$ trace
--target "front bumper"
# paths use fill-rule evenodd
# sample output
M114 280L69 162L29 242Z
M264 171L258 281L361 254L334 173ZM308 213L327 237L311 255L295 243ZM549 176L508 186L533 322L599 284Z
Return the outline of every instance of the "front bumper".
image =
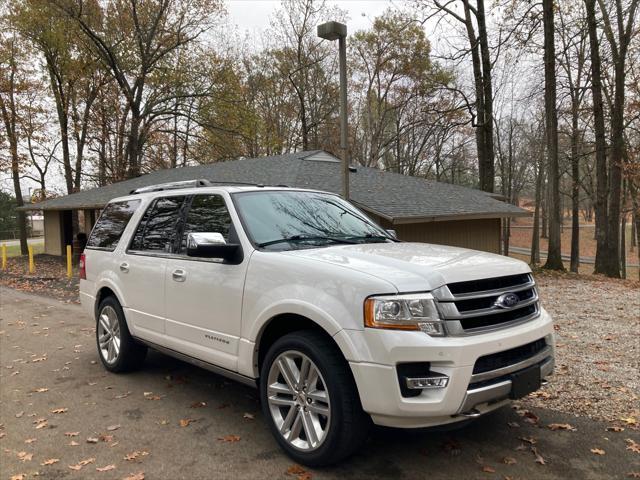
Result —
M335 336L344 351L358 352L359 358L348 358L356 383L364 410L368 412L376 424L395 427L412 428L446 424L481 415L508 403L512 388L511 373L539 364L542 379L550 375L554 367L554 348L552 318L542 309L539 317L524 324L479 335L437 338L418 332L403 332L369 329L354 331L343 330ZM408 362L430 362L431 370L449 377L449 384L444 388L422 390L418 396L406 397L401 394L396 365ZM510 367L473 375L474 366L478 358L524 345L545 338L547 347L524 363L518 362Z

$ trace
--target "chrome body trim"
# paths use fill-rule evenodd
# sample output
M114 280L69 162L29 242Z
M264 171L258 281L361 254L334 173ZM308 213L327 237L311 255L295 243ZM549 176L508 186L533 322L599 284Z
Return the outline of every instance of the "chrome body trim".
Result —
M477 406L484 403L494 403L508 398L512 388L512 381L507 379L496 383L468 390L462 403L456 415L462 415L472 410ZM540 364L541 376L541 380L552 374L555 364L553 356L549 357Z
M257 379L251 378L201 360L163 346L135 337L134 337L136 341L140 342L155 350L167 355L178 359L207 370L225 377L252 387L257 388Z

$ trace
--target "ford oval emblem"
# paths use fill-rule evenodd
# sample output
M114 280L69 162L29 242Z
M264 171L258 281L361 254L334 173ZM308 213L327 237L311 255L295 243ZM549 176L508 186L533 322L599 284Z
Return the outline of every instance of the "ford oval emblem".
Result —
M494 303L495 306L501 308L511 308L517 305L521 301L518 295L514 293L506 293L499 296Z

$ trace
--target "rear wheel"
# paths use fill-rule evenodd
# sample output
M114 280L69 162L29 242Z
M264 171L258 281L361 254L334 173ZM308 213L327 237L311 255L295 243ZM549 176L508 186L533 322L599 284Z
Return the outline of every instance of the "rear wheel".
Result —
M260 388L262 407L273 434L283 449L297 462L311 466L327 465L342 460L356 451L366 440L371 420L362 409L355 385L346 361L334 344L323 335L313 331L302 331L283 336L269 349L262 366Z
M137 342L132 338L127 326L123 311L121 306L115 297L109 296L100 303L97 315L96 338L99 356L105 368L114 373L133 370L139 368L142 364L146 355L147 347Z

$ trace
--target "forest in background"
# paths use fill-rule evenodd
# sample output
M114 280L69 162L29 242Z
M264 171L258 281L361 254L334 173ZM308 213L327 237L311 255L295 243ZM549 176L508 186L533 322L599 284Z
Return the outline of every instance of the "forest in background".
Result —
M514 205L528 199L533 211L531 263L540 263L540 236L548 239L547 269L563 269L561 225L571 229L569 269L579 268L581 223L595 223L595 272L612 277L625 276L626 229L631 228L631 242L637 244L640 222L640 34L638 0L602 0L521 2L514 0L415 0L393 5L366 28L348 36L349 142L352 161L363 165L497 192ZM0 5L0 170L9 176L18 205L25 201L21 180L34 183L32 202L126 179L159 169L315 149L339 153L338 60L336 45L316 37L316 25L328 20L348 21L346 12L320 0L284 0L259 39L230 28L223 0L9 0ZM26 227L23 213L16 218L26 254ZM504 221L504 252L508 253L510 224ZM56 169L61 169L63 182L51 182Z

